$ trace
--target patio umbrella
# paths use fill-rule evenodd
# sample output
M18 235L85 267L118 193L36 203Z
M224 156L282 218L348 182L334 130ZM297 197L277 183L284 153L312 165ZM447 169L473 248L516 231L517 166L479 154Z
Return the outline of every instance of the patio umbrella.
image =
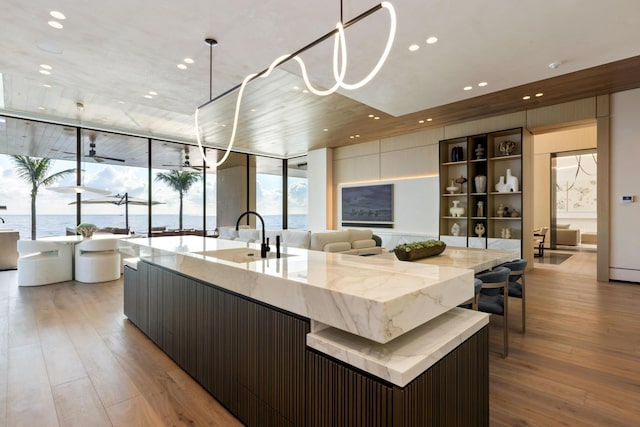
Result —
M82 200L81 203L86 204L113 204L118 206L125 205L125 230L127 234L129 233L128 210L129 204L134 205L147 206L150 204L148 200L129 196L127 192L123 194L116 194L92 199ZM151 205L161 204L164 202L152 201ZM75 201L68 204L76 204Z

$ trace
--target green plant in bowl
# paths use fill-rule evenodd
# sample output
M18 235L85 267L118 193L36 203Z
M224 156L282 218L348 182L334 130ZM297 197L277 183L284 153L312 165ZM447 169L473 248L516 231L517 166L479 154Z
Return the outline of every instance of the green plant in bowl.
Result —
M399 260L409 261L437 255L441 253L446 249L446 245L443 241L430 239L432 240L411 242L398 245L394 248L394 252Z

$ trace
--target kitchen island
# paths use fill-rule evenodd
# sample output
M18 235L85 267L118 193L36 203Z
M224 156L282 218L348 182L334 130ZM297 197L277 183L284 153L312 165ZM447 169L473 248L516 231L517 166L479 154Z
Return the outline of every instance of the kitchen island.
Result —
M139 261L125 267L125 313L130 320L246 425L488 425L488 315L455 307L473 296L473 270L403 262L383 257L363 257L283 247L281 258L276 258L274 246L268 258L260 259L258 245L192 236L139 238L121 242L128 252L139 255Z

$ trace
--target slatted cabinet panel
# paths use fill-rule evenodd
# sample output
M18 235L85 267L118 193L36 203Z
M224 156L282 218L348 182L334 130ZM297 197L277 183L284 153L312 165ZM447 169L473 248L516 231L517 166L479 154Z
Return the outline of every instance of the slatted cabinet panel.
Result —
M138 326L148 324L146 334L178 364L242 422L250 426L395 426L488 425L488 335L486 327L450 353L404 388L395 386L306 347L306 336L310 330L309 320L222 289L145 262L139 262L137 276L131 271L126 275L125 306Z

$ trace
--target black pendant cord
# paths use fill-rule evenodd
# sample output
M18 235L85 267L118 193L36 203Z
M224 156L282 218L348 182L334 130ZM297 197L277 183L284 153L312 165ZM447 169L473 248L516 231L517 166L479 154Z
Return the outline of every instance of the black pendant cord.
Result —
M340 23L343 24L344 24L343 13L343 2L344 1L340 0Z
M209 45L210 49L210 65L209 92L209 98L211 101L212 97L212 52L213 44L211 44Z

